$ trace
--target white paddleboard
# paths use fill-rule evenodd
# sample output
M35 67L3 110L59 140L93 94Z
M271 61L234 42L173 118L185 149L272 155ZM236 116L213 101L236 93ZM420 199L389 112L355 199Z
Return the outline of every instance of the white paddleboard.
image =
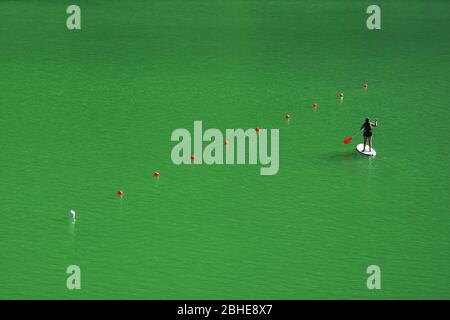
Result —
M371 148L371 150L369 153L369 146L367 145L365 146L365 150L363 153L364 145L364 144L360 143L362 144L358 144L356 148L359 153L369 156L376 156L376 152L374 148Z

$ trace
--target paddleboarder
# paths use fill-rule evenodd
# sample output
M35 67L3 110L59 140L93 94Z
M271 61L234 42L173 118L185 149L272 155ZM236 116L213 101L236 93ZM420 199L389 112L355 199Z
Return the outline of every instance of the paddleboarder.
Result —
M376 127L377 125L377 120L376 118L374 122L372 122L368 119L370 118L366 118L365 121L361 127L360 130L362 130L364 129L363 133L364 141L364 146L363 153L365 150L366 145L369 145L369 152L373 151L372 150L372 127Z

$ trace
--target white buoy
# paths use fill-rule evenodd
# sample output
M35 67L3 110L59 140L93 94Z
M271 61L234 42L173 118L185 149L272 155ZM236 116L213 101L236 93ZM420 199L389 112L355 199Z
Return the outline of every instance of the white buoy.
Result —
M69 212L69 216L73 219L75 220L76 214L77 213L73 210L70 210Z

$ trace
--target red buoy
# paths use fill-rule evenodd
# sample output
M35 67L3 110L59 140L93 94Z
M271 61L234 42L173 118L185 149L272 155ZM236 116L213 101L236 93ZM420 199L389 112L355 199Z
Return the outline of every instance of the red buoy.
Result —
M339 97L342 98L344 97L344 94L343 93L339 93Z
M366 83L365 82L363 86L365 90L366 89L368 88L368 84Z
M317 104L315 103L313 103L312 106L313 108L317 108Z
M288 114L287 114L284 116L285 120L289 121L291 118L292 117Z
M121 190L120 189L117 193L119 197L122 197L123 195L123 191Z
M255 129L257 134L258 132L259 134L260 129L261 128L257 127Z
M154 172L154 177L159 177L159 172L157 171Z
M194 155L191 155L190 159L192 160L190 161L194 161L195 159Z

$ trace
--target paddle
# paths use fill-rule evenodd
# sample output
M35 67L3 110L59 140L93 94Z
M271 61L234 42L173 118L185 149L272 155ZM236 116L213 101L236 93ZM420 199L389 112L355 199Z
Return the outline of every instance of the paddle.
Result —
M355 135L359 133L362 129L359 130L350 137L349 137L345 139L344 138L344 142L343 140L344 144L349 144L352 140Z

